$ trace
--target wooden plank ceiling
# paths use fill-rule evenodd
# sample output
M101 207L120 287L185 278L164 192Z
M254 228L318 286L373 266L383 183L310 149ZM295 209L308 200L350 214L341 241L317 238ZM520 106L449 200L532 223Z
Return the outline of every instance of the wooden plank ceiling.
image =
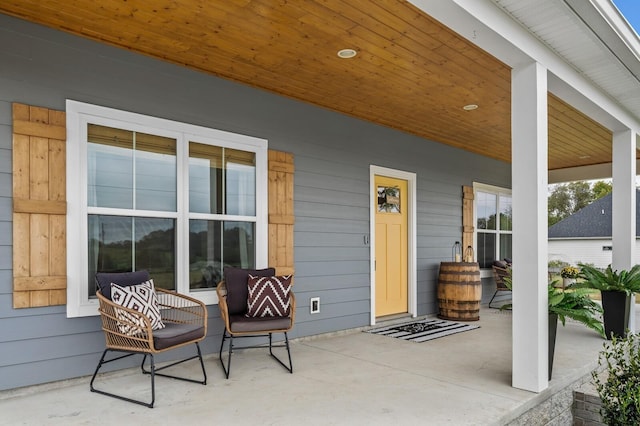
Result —
M510 68L405 1L399 0L217 0L2 0L0 12L243 83L503 161L510 162ZM611 162L611 132L550 94L549 99L549 168L553 169ZM344 48L356 49L357 57L341 60L336 53ZM466 112L462 106L477 103L478 109Z

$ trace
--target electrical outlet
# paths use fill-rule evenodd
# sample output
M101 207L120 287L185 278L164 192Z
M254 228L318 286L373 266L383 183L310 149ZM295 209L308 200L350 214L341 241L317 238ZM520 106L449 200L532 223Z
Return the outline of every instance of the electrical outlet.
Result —
M310 300L310 312L311 314L315 314L320 312L320 298L318 297L312 297Z

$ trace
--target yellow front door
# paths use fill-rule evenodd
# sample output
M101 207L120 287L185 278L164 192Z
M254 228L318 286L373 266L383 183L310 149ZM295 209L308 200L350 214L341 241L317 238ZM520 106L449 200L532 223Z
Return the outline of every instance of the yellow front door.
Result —
M375 301L376 317L408 312L407 248L408 233L407 190L407 181L393 178L375 175L375 187L377 199L375 218Z

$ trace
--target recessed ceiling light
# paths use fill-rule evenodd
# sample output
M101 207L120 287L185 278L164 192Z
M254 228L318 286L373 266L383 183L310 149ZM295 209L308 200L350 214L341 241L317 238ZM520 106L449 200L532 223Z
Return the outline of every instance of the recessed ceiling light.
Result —
M469 104L464 106L463 105L463 109L467 111L471 111L479 108L477 104Z
M357 53L354 49L342 49L337 52L338 57L345 59L347 59L355 57Z

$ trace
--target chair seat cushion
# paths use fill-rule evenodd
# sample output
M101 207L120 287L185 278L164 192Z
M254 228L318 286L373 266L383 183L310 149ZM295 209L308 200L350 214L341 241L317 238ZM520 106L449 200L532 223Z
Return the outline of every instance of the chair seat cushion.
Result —
M231 332L233 333L250 332L264 332L280 330L288 330L291 326L291 317L247 317L244 315L233 315L229 317Z
M157 351L183 343L188 342L204 337L205 330L204 326L191 324L181 324L165 321L165 328L153 332L154 347Z
M224 276L227 292L227 304L229 315L245 314L247 311L248 287L248 278L249 274L256 276L271 276L275 275L275 268L268 268L259 270L249 269L245 269L230 267L224 267Z

